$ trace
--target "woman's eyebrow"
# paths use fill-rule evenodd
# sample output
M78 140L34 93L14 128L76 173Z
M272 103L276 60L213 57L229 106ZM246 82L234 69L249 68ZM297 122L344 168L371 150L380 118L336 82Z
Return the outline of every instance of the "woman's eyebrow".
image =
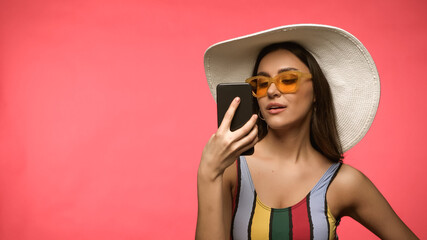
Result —
M270 75L268 73L264 72L261 72L257 73L257 76L261 76L270 77Z
M292 67L289 67L285 68L278 70L278 74L283 72L290 71L292 70L297 71L298 69ZM268 73L264 72L260 72L256 74L258 75L256 76L262 76L271 77Z
M294 71L297 70L298 70L298 69L291 67L287 67L289 68L284 68L279 70L278 73L278 74L284 72L294 70Z

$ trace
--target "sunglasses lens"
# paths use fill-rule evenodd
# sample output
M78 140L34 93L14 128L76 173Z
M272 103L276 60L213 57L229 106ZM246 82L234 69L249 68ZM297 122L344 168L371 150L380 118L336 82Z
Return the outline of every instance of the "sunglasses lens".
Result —
M283 75L278 79L278 86L279 90L283 93L292 93L296 92L297 88L297 84L299 76L295 73L287 73Z
M261 97L266 95L268 89L269 83L269 79L267 78L259 77L258 79L257 77L256 91L255 93L257 97Z
M255 77L248 83L251 85L253 93L256 97L261 97L266 95L269 83L268 79L267 78L259 77Z

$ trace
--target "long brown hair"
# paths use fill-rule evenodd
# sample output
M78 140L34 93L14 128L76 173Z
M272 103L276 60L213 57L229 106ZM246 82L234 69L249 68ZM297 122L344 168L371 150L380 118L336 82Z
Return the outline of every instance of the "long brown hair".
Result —
M299 44L292 42L282 42L269 45L263 48L258 55L253 72L253 76L257 75L258 68L261 61L267 54L281 49L288 50L300 59L309 69L312 76L314 96L316 100L313 104L313 111L310 126L310 140L313 147L333 162L341 162L343 158L343 152L337 129L336 118L332 95L328 82L315 58L305 49ZM266 122L258 118L257 122L258 128L258 136L259 140L265 137L268 131ZM259 107L256 103L256 111L259 111Z

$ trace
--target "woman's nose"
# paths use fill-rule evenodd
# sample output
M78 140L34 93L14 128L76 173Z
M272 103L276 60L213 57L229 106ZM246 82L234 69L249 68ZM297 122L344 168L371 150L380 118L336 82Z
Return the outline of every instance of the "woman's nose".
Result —
M272 98L278 96L280 96L281 92L280 92L275 84L276 83L271 83L267 90L267 95Z

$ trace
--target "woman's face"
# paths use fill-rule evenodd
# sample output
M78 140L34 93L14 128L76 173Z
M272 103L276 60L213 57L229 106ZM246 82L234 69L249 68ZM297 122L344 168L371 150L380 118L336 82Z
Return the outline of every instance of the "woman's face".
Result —
M298 126L305 122L310 122L303 120L310 116L312 105L314 101L314 97L312 83L311 79L303 78L300 81L299 89L294 93L289 93L283 94L277 89L275 83L273 83L268 87L267 95L258 99L258 103L262 114L269 127L272 129L283 129L294 126ZM288 70L294 70L306 73L310 73L308 67L292 53L286 50L279 49L266 55L261 61L257 70L258 75L265 75L270 77L274 77L279 73Z

